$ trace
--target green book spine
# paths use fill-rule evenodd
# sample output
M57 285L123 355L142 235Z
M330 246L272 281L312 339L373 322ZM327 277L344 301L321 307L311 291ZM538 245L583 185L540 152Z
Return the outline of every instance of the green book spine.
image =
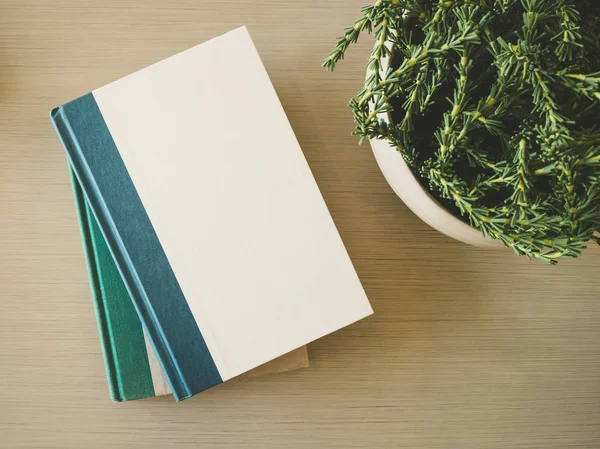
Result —
M110 393L113 401L119 402L156 396L155 392L143 328L103 236L87 202L77 179L71 170L71 177L77 208L82 238L103 352Z

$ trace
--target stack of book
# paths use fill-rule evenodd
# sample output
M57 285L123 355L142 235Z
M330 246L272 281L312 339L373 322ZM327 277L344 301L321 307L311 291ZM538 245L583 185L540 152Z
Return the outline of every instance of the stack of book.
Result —
M309 366L305 344L372 314L371 307L258 54L245 27L192 48L107 85L52 110L51 119L67 153L112 399L122 401L171 394L179 401L234 377L265 375Z

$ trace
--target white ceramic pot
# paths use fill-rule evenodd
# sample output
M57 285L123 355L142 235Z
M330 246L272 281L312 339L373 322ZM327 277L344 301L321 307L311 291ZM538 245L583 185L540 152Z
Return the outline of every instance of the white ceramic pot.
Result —
M387 181L394 191L402 200L417 216L431 227L448 236L465 243L481 247L496 248L502 247L501 243L497 240L485 238L479 230L472 227L453 215L437 202L426 189L422 187L420 183L404 160L400 152L387 141L376 139L370 139L371 146L379 167ZM384 73L389 65L389 58L384 58L381 69ZM379 114L380 118L389 122L391 118L389 113ZM367 77L372 73L368 72Z

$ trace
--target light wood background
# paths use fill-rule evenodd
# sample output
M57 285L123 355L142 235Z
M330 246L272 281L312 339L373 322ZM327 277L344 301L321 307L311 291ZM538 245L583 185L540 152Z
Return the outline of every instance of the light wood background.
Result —
M487 252L456 243L423 225L394 195L378 170L368 146L358 147L347 102L360 86L370 42L364 38L333 75L318 67L344 26L351 24L364 0L237 0L140 0L136 1L0 0L0 425L1 448L302 448L600 448L600 247L590 248L582 259L552 267L518 258L507 251ZM375 316L310 345L311 369L249 381L232 381L177 405L169 398L113 405L109 399L64 154L47 116L50 109L112 80L243 24L247 23L376 312Z

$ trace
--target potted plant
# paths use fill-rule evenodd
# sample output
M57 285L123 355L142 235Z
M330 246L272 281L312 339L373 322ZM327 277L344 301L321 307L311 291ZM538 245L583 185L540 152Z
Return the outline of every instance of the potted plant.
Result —
M596 0L453 0L380 0L362 8L362 15L339 39L335 48L322 63L331 71L362 32L374 33L375 43L368 61L367 78L357 97L350 101L360 142L370 139L379 165L393 188L413 211L436 229L471 244L488 245L500 242L517 253L554 264L561 258L578 257L589 241L600 242L600 3Z

